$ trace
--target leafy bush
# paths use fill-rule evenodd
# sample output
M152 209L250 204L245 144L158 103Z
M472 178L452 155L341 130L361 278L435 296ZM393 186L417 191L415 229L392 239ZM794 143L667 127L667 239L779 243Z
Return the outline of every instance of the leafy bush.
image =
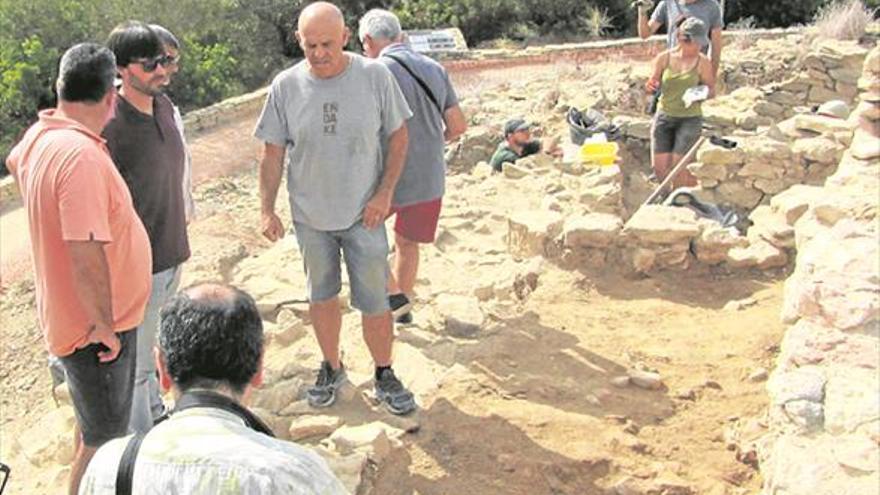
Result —
M243 92L245 88L239 81L237 77L241 70L237 59L231 53L229 47L221 43L207 45L186 36L184 42L186 60L184 60L186 70L182 70L173 82L169 92L175 101L181 102L185 110L202 107Z
M399 0L394 9L403 25L410 29L422 29L440 27L459 27L470 46L482 41L506 36L513 29L520 17L518 2L514 0L451 0L447 1L427 0Z
M785 0L763 1L734 1L728 0L726 4L725 19L729 24L750 16L755 19L756 27L762 28L785 27L809 23L819 8L829 0Z
M54 65L60 56L57 49L44 47L42 41L34 35L17 44L5 43L0 51L0 129L4 130L0 136L0 151L9 149L28 122L34 120L38 110L52 104L54 97L52 89L52 77L44 71L43 67Z

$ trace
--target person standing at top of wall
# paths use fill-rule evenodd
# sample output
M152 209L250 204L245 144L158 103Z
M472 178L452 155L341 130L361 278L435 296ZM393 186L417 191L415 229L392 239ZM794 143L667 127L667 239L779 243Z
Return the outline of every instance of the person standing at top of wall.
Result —
M389 303L398 323L411 323L410 302L413 298L419 263L419 243L431 244L435 238L445 186L446 166L444 156L445 143L456 139L466 130L467 124L448 74L442 65L430 58L416 52L404 42L399 19L391 11L374 9L366 13L359 22L359 38L367 57L379 60L390 69L402 91L414 116L407 123L409 142L406 162L392 201L392 214L396 214L394 262L389 281Z
M661 26L665 26L667 31L667 48L674 48L678 43L677 30L682 18L694 17L702 21L708 27L710 44L701 48L702 52L708 54L714 74L717 75L719 69L723 44L722 39L723 20L721 10L717 0L660 0L649 17L653 1L649 0L636 0L635 4L638 11L638 34L643 40L657 32Z

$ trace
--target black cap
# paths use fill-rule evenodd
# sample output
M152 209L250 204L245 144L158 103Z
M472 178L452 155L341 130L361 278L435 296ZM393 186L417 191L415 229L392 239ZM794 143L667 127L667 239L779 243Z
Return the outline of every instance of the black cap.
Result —
M504 136L506 137L516 132L521 131L528 130L531 128L531 124L522 119L511 119L506 122L504 128Z

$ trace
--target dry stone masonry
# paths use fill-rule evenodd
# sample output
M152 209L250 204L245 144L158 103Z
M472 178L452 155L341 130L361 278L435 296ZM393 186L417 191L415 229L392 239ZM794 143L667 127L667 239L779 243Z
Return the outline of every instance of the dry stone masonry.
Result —
M835 173L820 187L796 186L772 199L771 206L793 230L797 255L795 271L786 283L783 319L791 325L782 343L780 357L767 385L771 400L769 415L770 433L758 443L761 469L765 480L764 493L792 495L808 494L877 493L880 482L880 414L878 362L880 355L880 237L878 229L880 160L880 47L876 47L868 54L858 85L862 91L853 121L859 126ZM856 79L848 65L838 68L851 82Z

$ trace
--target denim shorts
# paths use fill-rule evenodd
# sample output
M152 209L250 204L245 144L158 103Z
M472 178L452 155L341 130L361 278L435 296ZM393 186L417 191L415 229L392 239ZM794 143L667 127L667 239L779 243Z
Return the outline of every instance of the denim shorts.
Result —
M673 153L679 155L685 155L699 138L702 132L703 117L673 117L659 111L655 117L652 133L654 150L655 153Z
M114 361L107 363L100 362L97 353L104 347L98 344L92 344L80 349L69 355L59 358L64 367L77 421L81 430L84 444L91 447L97 447L114 438L127 435L132 401L135 370L137 332L133 330L117 333L121 346L120 352Z
M301 252L308 285L309 297L310 302L321 302L337 296L341 290L341 260L345 261L351 288L351 306L368 315L377 315L389 310L387 289L388 265L387 259L389 250L384 224L369 230L359 221L346 230L326 231L316 230L302 223L294 222L295 235Z

